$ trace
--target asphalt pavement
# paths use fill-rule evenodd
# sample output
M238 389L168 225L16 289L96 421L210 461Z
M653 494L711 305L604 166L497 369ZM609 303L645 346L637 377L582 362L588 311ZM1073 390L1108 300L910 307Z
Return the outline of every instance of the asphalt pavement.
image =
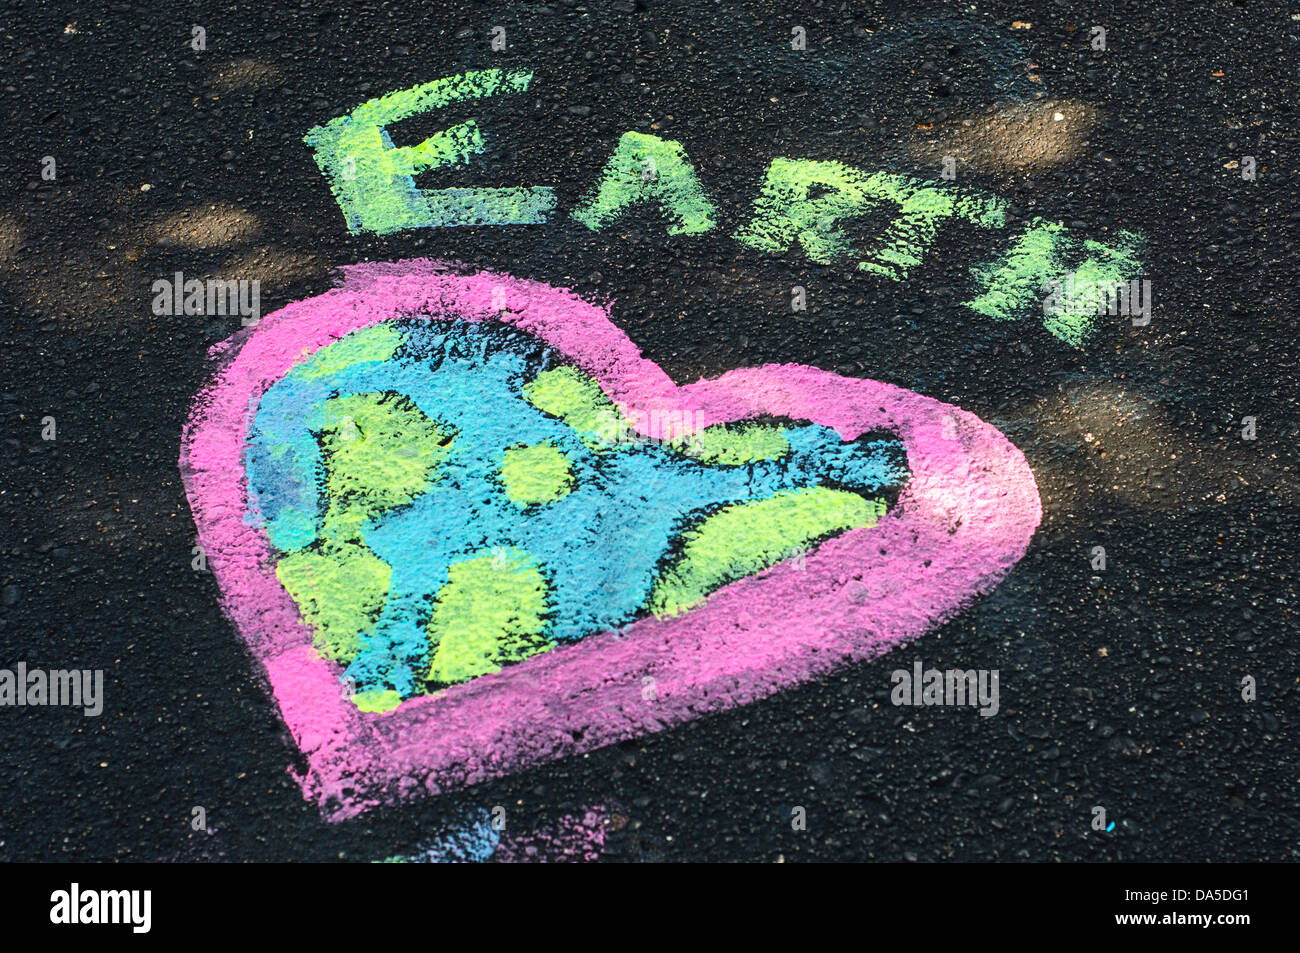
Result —
M1282 861L1300 858L1298 534L1297 282L1298 12L1279 3L706 3L400 4L362 1L344 4L11 3L0 31L4 142L0 212L0 430L0 666L103 671L103 713L48 705L1 709L0 860L372 860L397 856L509 860L549 856L610 861ZM247 333L238 315L158 313L156 282L176 276L257 281L261 317L331 290L343 265L421 258L543 283L602 306L643 355L679 384L764 364L796 364L891 385L958 407L996 429L1025 456L1042 511L1027 550L989 590L889 653L647 733L333 821L294 779L309 766L209 567L195 568L196 518L178 460L196 396L215 373L209 348ZM466 162L418 173L421 189L544 187L552 210L535 224L470 225L454 211L392 231L357 226L306 135L379 96L483 69L532 75L525 89L419 109L386 130L397 149L473 119L483 141ZM896 211L884 206L835 222L781 219L774 159L840 164L879 181L967 190L1000 224L957 215L880 245ZM1052 320L1040 304L971 308L997 267L1027 267L1012 245L1044 222L1071 260L1126 261L1125 278L1149 281L1149 312ZM674 207L637 201L594 228L582 221L626 132L678 143L693 177ZM892 672L914 667L998 672L999 708L895 705ZM672 215L703 197L709 227L685 228ZM474 846L503 807L509 836ZM801 197L811 203L836 190L819 181Z

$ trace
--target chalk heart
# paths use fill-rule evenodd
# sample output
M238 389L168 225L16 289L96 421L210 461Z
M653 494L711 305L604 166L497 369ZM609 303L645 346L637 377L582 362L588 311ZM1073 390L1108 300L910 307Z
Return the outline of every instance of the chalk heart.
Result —
M223 608L258 661L303 758L293 771L305 794L330 821L346 819L378 806L440 793L656 731L753 701L885 653L926 633L997 584L1024 554L1042 514L1035 480L1023 456L1000 432L971 413L892 385L790 364L740 369L680 387L648 360L600 307L561 287L422 259L346 266L338 289L285 307L213 349L214 376L197 396L182 436L180 466L202 546L218 584ZM550 643L510 664L465 669L463 657L442 668L460 674L368 709L340 687L351 655L322 649L315 619L284 566L307 562L321 524L300 521L295 558L266 515L273 500L256 501L253 447L285 375L310 376L312 356L349 335L380 325L448 329L496 326L537 340L643 435L668 418L676 439L779 421L797 421L804 439L833 432L846 447L884 434L906 462L892 502L791 558L771 559L741 578L714 578L683 602L679 584L669 611L640 612L621 625ZM573 473L550 446L523 445L508 450L516 487L557 504L529 502L526 514L580 499L581 488L555 492ZM372 406L362 401L344 405L343 429L371 426ZM335 512L339 546L359 547L345 506ZM454 462L455 446L430 423L428 437ZM844 468L830 481L842 489ZM413 405L397 396L403 414Z

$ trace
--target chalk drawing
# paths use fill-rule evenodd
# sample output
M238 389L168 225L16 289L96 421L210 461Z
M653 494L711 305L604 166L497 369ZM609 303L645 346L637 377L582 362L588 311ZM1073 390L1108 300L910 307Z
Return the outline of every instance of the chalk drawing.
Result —
M1095 301L1064 301L1044 306L1044 287L1048 282L1075 283L1083 287L1108 286L1140 274L1141 266L1138 256L1145 242L1135 233L1121 229L1118 245L1111 247L1089 240L1082 241L1070 238L1064 226L1035 217L1003 259L971 269L984 291L964 304L980 313L1001 320L1015 319L1028 308L1043 307L1045 325L1051 333L1070 344L1081 345L1094 333L1098 315Z
M414 851L385 858L382 863L524 863L593 862L600 859L605 847L606 829L613 821L611 809L595 804L578 814L566 814L540 827L517 830L511 824L500 830L494 825L491 812L485 809L477 810L424 841Z
M878 239L877 248L858 264L858 269L895 280L906 279L910 268L921 263L943 220L955 217L986 227L1001 227L1005 222L1005 205L1001 200L972 191L937 185L882 172L869 175L839 162L781 159L773 160L755 205L754 218L734 236L745 245L769 252L784 252L797 242L811 261L828 264L853 254L852 243L842 230L840 220L865 214L884 202L898 206L898 216ZM831 191L810 199L814 189Z
M772 162L755 203L753 218L733 236L744 245L766 252L785 253L797 245L809 260L826 265L857 256L856 243L845 233L845 223L887 202L897 207L896 216L861 257L857 270L895 281L905 280L931 247L944 221L961 220L986 228L1004 228L1007 208L1001 199L976 190L947 186L885 172L868 173L838 162L777 158ZM1100 316L1093 300L1052 302L1046 291L1050 282L1106 287L1141 275L1142 236L1120 229L1116 246L1071 237L1064 226L1035 217L997 260L970 268L978 293L962 305L989 317L1005 321L1041 313L1044 327L1057 338L1076 347L1085 344L1096 331Z
M438 262L414 261L350 266L341 288L282 309L214 351L220 367L196 401L183 435L181 466L198 531L226 611L264 668L286 723L306 758L303 792L335 820L377 805L433 794L667 727L760 698L913 640L989 588L1022 556L1042 513L1033 477L1019 450L975 415L899 388L792 364L743 369L680 387L648 361L600 308L561 288L487 272L464 274ZM651 439L649 420L672 422Z
M444 829L420 842L414 851L384 858L381 863L481 863L490 861L500 845L501 833L493 824L491 814L486 808L470 812L457 822L446 825Z
M496 324L407 321L373 325L315 353L264 393L253 421L246 464L252 518L282 555L275 573L316 633L315 647L324 657L342 663L358 705L370 710L394 707L403 699L471 679L589 634L620 627L644 612L679 615L727 582L751 575L831 534L876 523L886 506L876 498L907 473L900 445L892 439L846 444L831 428L762 426L733 431L721 425L661 443L602 440L602 431L631 429L627 422L596 430L600 415L621 416L592 379L532 337Z
M460 167L485 149L484 138L474 119L451 126L414 146L396 147L386 127L408 117L450 104L528 90L532 72L490 69L455 75L372 99L345 115L311 130L304 140L313 147L316 161L328 179L352 234L368 230L380 235L411 228L468 225L534 224L545 221L556 202L553 188L533 187L417 189L413 176L422 171Z
M415 187L415 173L463 166L486 148L476 119L455 124L412 146L396 147L386 127L406 118L455 103L526 91L532 82L532 71L486 69L454 75L369 100L347 114L312 129L305 137L344 214L349 232L386 234L407 229L469 225L521 225L547 222L557 203L550 187L454 188L423 190ZM859 272L902 282L933 247L941 226L950 219L997 230L1006 226L1006 203L994 195L887 172L870 173L835 161L775 157L759 188L750 220L732 234L743 245L770 253L787 253L797 245L809 261L825 264L856 258ZM1043 284L1050 281L1127 281L1140 275L1141 236L1123 231L1116 247L1070 237L1062 226L1035 218L999 259L970 269L980 291L963 305L998 321L1040 315L1049 333L1074 346L1083 346L1100 323L1097 311L1082 303L1044 304ZM621 135L597 185L569 214L590 230L600 231L636 207L650 202L667 221L668 236L692 236L716 229L720 217L680 142L634 131ZM868 247L860 251L844 229L847 223L882 206L896 208L895 217ZM1007 40L1012 53L999 49L998 90L1004 91L1016 44ZM941 35L969 42L971 36L939 22ZM885 46L899 52L911 42L905 39Z
M669 235L694 234L709 231L715 226L716 210L705 194L703 188L680 143L645 134L629 132L622 136L603 174L598 190L571 212L572 217L596 231L632 206L650 200L656 201L664 214L673 218L667 230Z

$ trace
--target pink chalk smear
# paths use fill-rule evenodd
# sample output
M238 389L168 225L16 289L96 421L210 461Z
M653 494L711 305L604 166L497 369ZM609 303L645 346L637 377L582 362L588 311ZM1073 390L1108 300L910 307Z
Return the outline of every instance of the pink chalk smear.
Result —
M202 546L218 581L224 609L262 666L307 767L297 780L329 820L349 818L373 807L450 790L666 728L755 700L889 651L924 634L996 584L1024 554L1042 514L1035 480L1022 454L997 430L971 413L892 385L790 364L747 368L679 387L610 320L609 312L564 289L496 273L459 273L453 266L423 259L347 266L341 288L285 307L214 350L219 368L197 397L182 436L180 465ZM312 353L357 329L398 318L456 321L500 320L530 333L567 355L629 413L681 410L695 427L769 414L833 427L847 440L874 429L892 429L905 444L911 475L896 506L876 527L843 533L806 554L803 571L789 561L721 588L696 610L671 619L642 618L620 630L600 633L434 695L412 697L387 714L360 713L342 694L337 666L318 657L295 605L274 574L276 557L263 530L248 523L243 451L249 422L267 388Z

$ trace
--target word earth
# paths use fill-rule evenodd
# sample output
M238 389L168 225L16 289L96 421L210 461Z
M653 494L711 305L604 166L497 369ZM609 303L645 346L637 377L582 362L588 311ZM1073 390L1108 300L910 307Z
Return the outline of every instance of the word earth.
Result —
M558 204L553 187L532 186L419 189L413 176L426 171L463 167L486 148L483 134L473 119L454 125L413 146L396 147L386 127L412 116L462 102L527 91L534 73L488 69L455 75L375 98L309 132L305 137L343 212L350 233L388 234L412 228L470 225L536 225L548 221ZM951 220L992 229L1007 227L1005 200L980 191L883 172L870 173L833 160L774 158L758 188L751 218L731 236L745 246L776 255L798 246L807 260L824 265L857 258L857 271L902 282L934 246L943 226ZM1113 245L1073 238L1062 225L1034 216L998 257L970 269L976 292L961 305L997 321L1034 315L1044 282L1076 280L1116 284L1140 273L1141 235L1120 229ZM597 185L570 211L570 218L598 232L636 206L652 202L666 220L668 236L700 235L718 227L718 213L680 142L629 131L620 137ZM1080 347L1096 330L1097 308L1066 299L1043 308L1044 327L1057 338ZM898 212L870 246L860 248L845 229L852 220L892 204Z

